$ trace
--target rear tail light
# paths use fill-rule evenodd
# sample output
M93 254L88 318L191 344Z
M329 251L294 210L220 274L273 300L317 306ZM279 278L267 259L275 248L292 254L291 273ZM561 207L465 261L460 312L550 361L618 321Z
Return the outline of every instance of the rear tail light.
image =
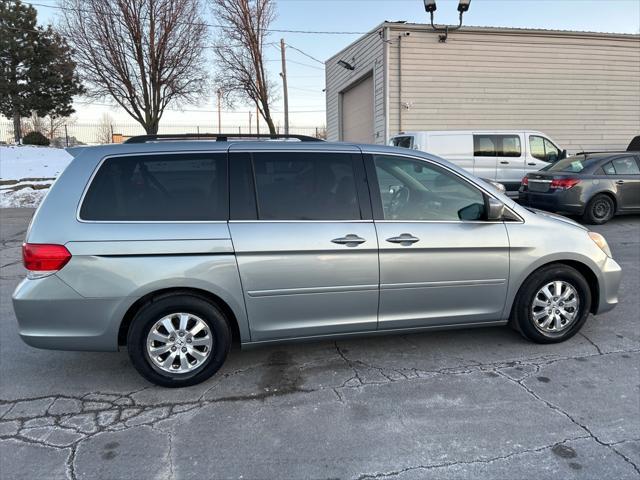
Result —
M40 272L40 275L52 273L61 269L66 265L71 258L71 253L63 245L47 244L36 244L24 243L22 247L23 261L24 267L31 272Z
M521 185L526 186L528 186L529 181L527 176L523 177L521 181Z
M550 189L559 189L566 190L571 188L580 183L580 180L576 178L562 178L558 179L553 179L550 185Z

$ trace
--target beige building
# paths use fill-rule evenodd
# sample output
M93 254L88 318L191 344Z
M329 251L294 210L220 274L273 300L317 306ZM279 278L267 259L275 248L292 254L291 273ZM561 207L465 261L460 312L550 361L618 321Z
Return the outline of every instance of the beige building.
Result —
M446 43L439 43L438 35L429 25L385 22L326 61L326 90L328 139L384 144L392 134L410 130L513 129L539 130L549 135L569 151L598 149L625 148L633 136L640 134L640 35L538 30L464 27L460 30L450 32Z

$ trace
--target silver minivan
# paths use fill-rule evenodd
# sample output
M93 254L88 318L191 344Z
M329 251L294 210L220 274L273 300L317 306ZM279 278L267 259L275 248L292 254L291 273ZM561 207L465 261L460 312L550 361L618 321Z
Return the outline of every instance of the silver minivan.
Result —
M604 238L565 218L522 207L471 174L431 154L394 147L323 142L300 136L296 141L235 140L222 134L216 141L154 136L134 137L124 144L82 148L53 186L31 221L22 253L28 274L12 295L21 338L31 346L53 349L114 351L125 345L136 368L149 381L168 387L190 386L208 379L223 365L233 339L245 347L301 339L320 339L461 327L511 325L533 342L561 342L578 332L590 314L602 313L616 306L621 273Z

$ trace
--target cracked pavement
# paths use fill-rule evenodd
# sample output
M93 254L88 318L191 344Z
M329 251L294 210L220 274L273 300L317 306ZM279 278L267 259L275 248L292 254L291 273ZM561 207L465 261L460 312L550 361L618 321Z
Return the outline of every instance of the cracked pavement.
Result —
M246 351L234 348L221 372L204 384L176 391L152 386L136 374L124 350L118 353L63 352L32 349L20 341L10 301L11 292L24 275L19 259L21 245L32 209L3 209L1 213L0 294L0 477L10 479L82 479L213 478L424 479L435 478L640 479L640 294L640 217L621 217L595 230L604 233L624 271L620 306L605 315L590 318L580 334L560 345L530 344L508 328L475 329L276 346Z

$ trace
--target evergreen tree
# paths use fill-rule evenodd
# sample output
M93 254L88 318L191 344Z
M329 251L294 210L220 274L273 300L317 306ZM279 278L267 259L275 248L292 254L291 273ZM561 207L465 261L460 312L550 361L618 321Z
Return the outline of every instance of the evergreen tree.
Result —
M65 40L50 27L44 28L37 26L36 11L32 6L23 4L20 0L0 0L0 113L8 118L13 119L15 140L19 143L21 136L21 117L28 116L34 111L40 116L67 116L74 112L72 105L73 96L83 93L84 90L75 71L75 64L71 58L71 51Z

